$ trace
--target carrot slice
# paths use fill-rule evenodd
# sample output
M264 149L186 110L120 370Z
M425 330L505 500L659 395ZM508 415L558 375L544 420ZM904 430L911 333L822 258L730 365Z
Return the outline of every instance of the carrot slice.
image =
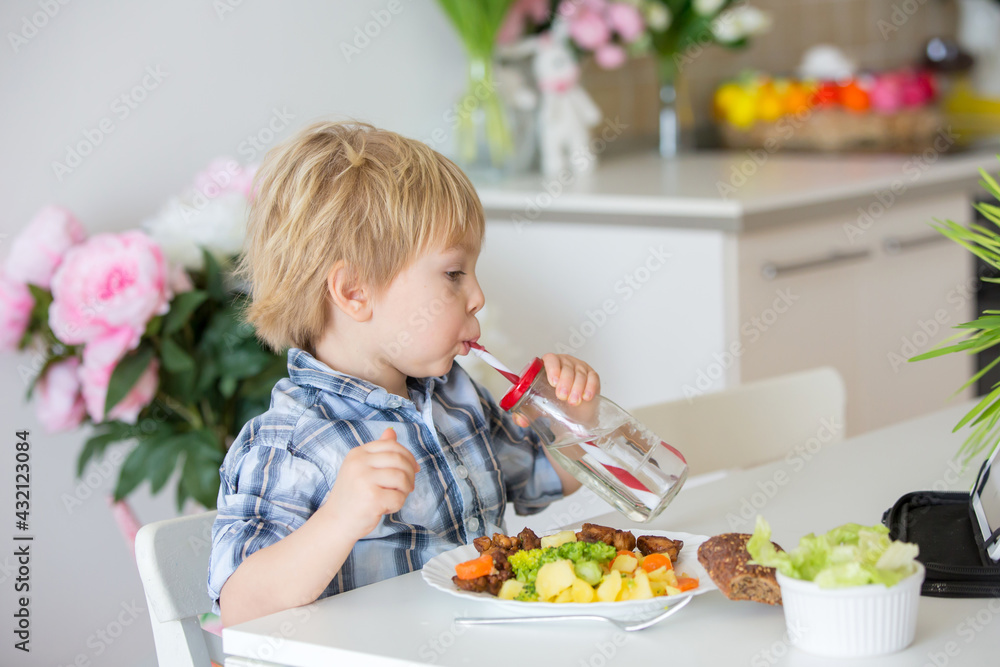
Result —
M678 579L678 583L677 588L682 592L694 589L699 586L699 579L685 576L680 576Z
M490 554L484 554L475 559L457 564L455 567L457 578L464 580L469 580L490 574L493 568L493 560Z
M672 564L669 557L661 553L651 553L643 558L641 567L648 573L660 568L661 567L665 567L668 571L673 569Z

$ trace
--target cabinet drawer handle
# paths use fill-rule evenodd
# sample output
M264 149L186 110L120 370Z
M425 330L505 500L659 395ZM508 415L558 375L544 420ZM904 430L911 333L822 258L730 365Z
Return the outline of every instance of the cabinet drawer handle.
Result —
M761 275L766 280L773 280L783 274L812 269L865 258L871 254L871 250L865 249L850 251L833 251L825 257L779 265L772 262L765 262L761 268Z
M946 241L950 241L950 239L942 234L938 233L934 233L928 235L916 237L903 238L897 237L888 237L883 242L883 249L887 254L894 255L905 251L914 248Z

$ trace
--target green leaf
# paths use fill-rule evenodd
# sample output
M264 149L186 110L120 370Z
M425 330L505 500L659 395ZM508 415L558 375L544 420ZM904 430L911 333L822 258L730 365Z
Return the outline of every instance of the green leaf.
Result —
M163 335L172 335L181 329L189 320L198 307L210 297L206 291L194 290L179 295L171 302L170 309L164 317Z
M163 337L161 344L161 357L164 367L172 373L179 373L195 369L195 364L194 359L185 352L183 348L170 337Z
M215 509L221 480L219 470L224 458L220 445L215 437L210 431L200 430L191 432L185 442L187 453L182 471L179 492L193 498L208 509Z
M206 249L202 248L206 278L206 285L208 293L213 300L223 303L227 303L227 295L223 283L220 266L214 256Z
M147 369L154 355L153 346L147 341L143 341L136 350L126 355L116 366L110 379L105 404L104 415L108 414L132 389L140 377Z
M87 440L78 457L76 471L76 476L81 477L90 458L102 456L108 445L112 443L128 439L135 436L135 429L130 425L119 422L108 422L102 425L101 431Z
M134 490L147 476L147 462L152 449L150 440L140 440L125 460L121 469L114 493L114 498L116 502L121 500Z
M178 458L185 450L184 441L187 433L171 436L155 446L154 450L150 453L147 463L148 475L151 486L151 493L156 494L163 488L177 465Z
M156 336L159 332L163 321L163 316L157 315L148 322L143 336L148 337Z

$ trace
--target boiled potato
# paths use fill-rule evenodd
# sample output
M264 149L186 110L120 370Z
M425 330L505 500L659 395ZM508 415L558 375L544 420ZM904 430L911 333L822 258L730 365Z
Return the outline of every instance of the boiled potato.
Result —
M638 560L633 556L625 554L619 554L612 563L611 569L626 573L630 573L634 571L638 564Z
M667 586L666 589L665 595L669 596L672 595L676 595L680 593L681 593L680 589L672 586Z
M571 587L573 602L582 603L588 603L593 601L595 597L595 591L593 587L584 580L578 578Z
M498 598L504 600L512 600L520 593L523 588L524 584L516 579L509 579L504 581L497 595Z
M648 577L651 582L664 582L668 580L667 575L669 571L665 567L661 567L648 573Z
M650 575L650 586L654 596L662 596L666 594L667 583L666 582L653 580Z
M618 570L613 570L606 575L601 583L596 590L596 596L598 601L605 602L610 602L615 601L622 588L622 579L621 574Z
M570 530L565 530L550 536L541 537L541 548L556 547L560 546L563 544L577 541L575 533Z
M566 603L574 601L573 596L573 588L574 587L570 586L559 593L551 602L558 603Z
M647 573L640 568L635 571L632 584L628 589L627 596L623 599L636 600L650 599L654 596Z
M538 595L541 600L547 600L556 596L564 590L572 586L577 579L572 561L568 560L561 560L543 564L538 571L535 584Z

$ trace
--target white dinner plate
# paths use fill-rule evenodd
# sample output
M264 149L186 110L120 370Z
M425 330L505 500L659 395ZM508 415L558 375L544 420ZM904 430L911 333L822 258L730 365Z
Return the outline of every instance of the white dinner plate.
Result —
M475 593L459 589L452 580L456 564L476 558L479 554L474 545L465 545L440 554L431 559L422 569L422 577L431 587L466 600L487 603L517 614L530 615L574 614L597 614L619 618L642 614L671 605L679 599L698 595L718 589L697 559L697 549L709 537L681 532L633 529L633 533L637 538L641 535L661 536L684 542L674 569L678 575L685 574L699 579L699 586L695 589L670 596L661 596L646 600L636 600L612 602L572 603L528 602L500 599L488 593Z

